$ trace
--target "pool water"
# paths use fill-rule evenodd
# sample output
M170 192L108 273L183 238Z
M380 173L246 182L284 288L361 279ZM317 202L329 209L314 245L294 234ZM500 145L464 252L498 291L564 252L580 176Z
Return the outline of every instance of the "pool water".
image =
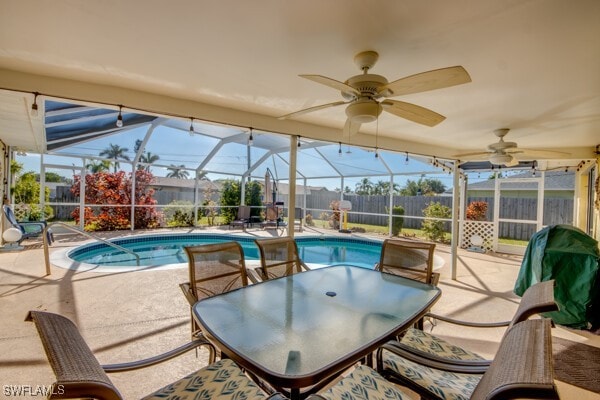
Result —
M252 238L229 235L195 234L161 234L159 235L148 235L110 240L115 244L131 250L140 256L140 265L151 267L187 263L187 256L183 247L187 246L223 242L235 240L242 246L246 260L259 260L259 252ZM325 237L302 237L296 239L301 259L306 263L324 264L328 265L341 264L348 264L372 269L379 260L381 251L381 242L351 238ZM104 266L129 266L136 267L136 260L133 256L101 243L94 243L78 247L67 254L69 258L78 262Z

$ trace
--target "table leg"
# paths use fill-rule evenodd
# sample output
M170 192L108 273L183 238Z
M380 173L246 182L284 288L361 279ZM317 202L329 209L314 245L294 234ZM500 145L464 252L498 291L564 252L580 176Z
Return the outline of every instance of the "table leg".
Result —
M299 400L301 399L300 394L300 389L298 388L291 388L290 391L290 400Z

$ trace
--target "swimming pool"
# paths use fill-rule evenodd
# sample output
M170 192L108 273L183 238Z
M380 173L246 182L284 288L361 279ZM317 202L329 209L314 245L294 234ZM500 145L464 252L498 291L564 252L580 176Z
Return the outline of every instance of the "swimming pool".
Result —
M258 249L254 243L254 238L232 235L192 233L184 234L156 234L114 239L111 242L131 250L139 255L141 265L137 268L134 256L101 243L92 243L80 246L65 253L68 260L66 268L76 268L83 267L93 268L100 272L139 269L174 268L187 266L187 258L183 246L223 242L235 240L242 246L246 260L250 261L259 259ZM301 259L308 264L323 264L327 265L342 264L349 264L371 269L379 259L381 251L381 241L355 238L335 237L328 237L300 237L296 238ZM59 262L55 259L52 263L60 267L65 267Z

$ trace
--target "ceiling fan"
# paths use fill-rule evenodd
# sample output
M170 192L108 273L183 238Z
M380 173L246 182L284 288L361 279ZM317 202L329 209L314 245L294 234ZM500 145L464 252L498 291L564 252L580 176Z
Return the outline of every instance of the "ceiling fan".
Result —
M480 152L466 153L453 155L460 160L480 160L482 156L487 155L487 160L494 165L503 165L507 167L515 166L519 164L519 160L532 160L538 158L552 158L567 155L570 153L546 150L538 150L518 148L516 142L510 142L504 141L504 137L509 133L509 128L494 129L494 134L499 138L498 142L487 145L487 151Z
M280 120L335 106L347 105L346 110L347 120L343 132L356 133L360 128L361 124L375 121L383 110L400 117L427 126L434 126L443 121L445 117L429 109L414 104L388 99L393 97L448 87L471 82L470 76L462 66L457 66L433 70L409 76L390 82L383 76L368 73L377 61L379 56L376 51L363 51L354 57L355 64L364 72L349 78L344 82L320 75L299 75L299 76L341 91L344 100L311 107L281 116Z

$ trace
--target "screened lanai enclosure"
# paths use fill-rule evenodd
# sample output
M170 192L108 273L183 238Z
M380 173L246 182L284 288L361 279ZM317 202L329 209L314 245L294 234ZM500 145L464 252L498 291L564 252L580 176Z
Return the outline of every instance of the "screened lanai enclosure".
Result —
M342 138L343 142L333 143L263 131L257 128L224 125L188 118L152 115L121 108L95 106L45 99L43 110L47 148L45 155L12 151L11 156L19 166L10 173L10 202L21 219L43 218L72 223L85 230L136 229L183 226L226 226L237 217L238 205L250 205L252 223L265 220L267 207L275 207L282 224L301 218L306 228L414 236L426 233L430 239L455 243L466 248L472 247L471 238L475 235L483 239L480 248L497 250L503 240L522 245L544 225L574 222L575 171L568 166L547 173L537 162L522 163L511 170L495 168L489 163L469 163L459 166L450 160L379 149L353 146L351 136ZM26 203L18 183L32 172L40 184L39 205ZM547 175L555 180L560 175L561 186L549 187ZM554 209L560 201L560 213L545 211Z

